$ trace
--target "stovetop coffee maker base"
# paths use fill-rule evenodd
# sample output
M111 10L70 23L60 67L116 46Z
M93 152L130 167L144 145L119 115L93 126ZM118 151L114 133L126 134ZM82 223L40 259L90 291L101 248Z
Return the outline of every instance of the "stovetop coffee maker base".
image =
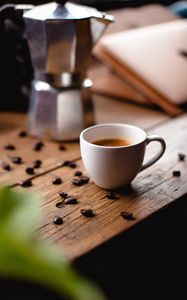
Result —
M42 81L34 80L32 84L30 99L30 104L28 116L28 131L32 136L50 139L58 141L71 141L78 140L80 132L85 128L94 124L94 113L91 95L91 85L86 85L81 88L73 89L56 88L47 83Z

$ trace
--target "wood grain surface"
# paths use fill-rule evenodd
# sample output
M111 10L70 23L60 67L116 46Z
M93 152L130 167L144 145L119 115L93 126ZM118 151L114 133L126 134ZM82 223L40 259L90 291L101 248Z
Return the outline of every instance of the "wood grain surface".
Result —
M186 161L179 161L178 157L178 153L186 153L187 127L187 114L181 115L180 117L171 119L167 118L161 113L155 112L154 118L150 121L150 115L146 119L146 111L149 109L144 109L145 114L141 113L138 118L136 113L132 114L128 114L128 105L116 102L118 108L120 122L126 121L125 113L128 117L128 121L132 123L143 127L149 133L159 134L166 140L167 148L163 157L153 166L139 174L132 183L131 187L125 188L119 192L120 198L116 200L110 200L106 198L107 191L96 186L90 178L89 184L85 184L79 187L72 184L72 179L76 170L80 170L84 175L88 175L85 170L80 157L79 143L63 143L67 150L59 151L59 144L51 141L44 141L44 148L40 151L33 151L33 145L39 140L29 136L23 138L19 137L19 131L24 128L23 126L11 132L1 135L0 144L0 156L2 161L10 162L13 170L7 171L0 169L0 182L1 186L10 185L17 190L37 191L42 197L41 215L42 217L37 232L42 237L52 241L60 245L70 259L74 259L86 253L105 242L122 233L152 214L176 200L187 192L187 174ZM67 194L77 198L78 203L73 205L64 205L60 208L56 208L56 204L63 199L59 195L60 190L69 193ZM26 174L25 168L30 165L36 159L42 159L42 168L36 169L36 174L32 175ZM86 218L79 211L85 208L92 208L96 215L92 218ZM20 181L27 178L31 178L33 183L32 187L24 188L19 185ZM134 220L125 220L119 215L123 211L133 212ZM150 157L157 150L156 143L152 143L147 150L146 157ZM23 164L19 165L13 164L10 158L13 156L21 156L23 159ZM61 226L53 224L53 218L58 215L63 218L64 222ZM62 165L65 160L72 160L77 164L76 168ZM4 149L4 144L12 143L16 146L16 150L12 151ZM58 185L53 185L52 180L57 176L62 177L62 184ZM176 178L172 175L174 170L180 170L181 176ZM100 108L104 105L105 99L100 97ZM120 117L121 105L123 105L124 115ZM113 106L112 100L108 100L107 107ZM110 120L115 121L116 112ZM101 114L102 109L99 110Z

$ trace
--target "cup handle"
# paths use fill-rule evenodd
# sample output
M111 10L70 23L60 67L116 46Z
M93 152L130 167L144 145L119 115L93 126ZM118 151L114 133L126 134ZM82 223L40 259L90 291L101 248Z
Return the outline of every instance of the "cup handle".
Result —
M146 146L151 142L156 141L160 143L161 145L161 147L158 153L146 163L142 165L141 170L140 168L140 172L144 170L152 165L161 158L161 157L164 153L166 148L166 144L163 138L160 137L156 135L149 135L148 137L147 135L146 142Z

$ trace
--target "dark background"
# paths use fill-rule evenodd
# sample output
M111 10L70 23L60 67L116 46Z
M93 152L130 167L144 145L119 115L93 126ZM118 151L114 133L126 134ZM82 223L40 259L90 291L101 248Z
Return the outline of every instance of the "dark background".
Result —
M105 9L116 8L120 6L121 7L128 7L139 6L139 5L155 3L160 3L164 5L168 5L177 1L167 0L154 1L148 0L73 0L70 2L78 3L82 4L96 7L101 8L101 7ZM26 4L24 3L30 4L34 4L36 5L42 3L50 2L51 1L41 0L36 0L38 1L32 0L18 1L14 0L10 1L5 0L1 0L1 5L9 3L13 3Z

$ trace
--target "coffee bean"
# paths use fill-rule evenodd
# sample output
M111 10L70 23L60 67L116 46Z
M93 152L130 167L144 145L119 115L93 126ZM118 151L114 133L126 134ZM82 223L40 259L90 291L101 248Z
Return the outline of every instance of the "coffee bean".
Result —
M63 162L62 166L69 166L71 162L72 161L67 160Z
M95 215L92 209L81 209L80 211L82 215L84 215L86 217L91 217L95 216Z
M76 168L77 166L78 165L74 162L70 162L69 165L71 168Z
M59 195L63 198L67 198L68 197L68 193L64 192L59 192Z
M81 186L83 183L81 179L82 178L74 178L73 180L72 178L72 183L77 186Z
M12 144L8 144L3 147L7 150L11 150L11 151L16 149L16 147Z
M26 137L27 136L27 132L23 130L24 131L20 131L18 135L20 137Z
M1 162L1 164L0 164L2 169L7 170L5 171L10 171L11 170L11 166L7 163L5 162Z
M21 181L20 185L23 187L28 187L32 186L32 181L30 179L26 179L28 180Z
M76 171L74 174L74 176L78 176L78 177L82 176L82 172L80 171Z
M34 172L34 168L32 167L27 167L25 170L26 173L30 175L32 175L36 172Z
M105 197L112 200L115 200L120 198L120 195L113 192L108 192L110 193L107 193Z
M77 186L80 186L89 182L89 177L85 176L82 176L78 178L74 178L72 181L73 184Z
M40 160L35 160L33 163L33 168L40 168L42 163L42 161Z
M62 208L64 205L63 201L56 203L56 207L58 208Z
M68 197L70 198L66 198L64 201L64 204L68 205L69 204L77 204L78 203L77 198L73 197Z
M62 183L62 179L61 178L57 176L58 177L55 177L52 181L53 184L58 185Z
M43 142L37 142L34 146L34 148L32 148L36 151L39 151L43 148L44 144Z
M124 219L129 220L134 220L134 218L133 213L125 211L121 212L120 214Z
M185 161L186 155L182 153L178 153L179 162L180 161Z
M78 165L74 162L67 160L63 162L62 166L68 166L72 168L76 168L77 166Z
M11 160L13 163L18 164L22 164L22 158L18 156L14 156L16 157L12 157Z
M174 172L173 170L173 176L176 177L180 177L181 176L181 172L179 170L175 170Z
M87 176L82 176L80 177L82 184L85 184L89 182L90 178Z
M59 144L59 150L63 151L67 149L66 148L62 143L60 146Z
M53 220L53 222L57 225L62 225L63 224L63 220L62 217L59 216L55 216Z

